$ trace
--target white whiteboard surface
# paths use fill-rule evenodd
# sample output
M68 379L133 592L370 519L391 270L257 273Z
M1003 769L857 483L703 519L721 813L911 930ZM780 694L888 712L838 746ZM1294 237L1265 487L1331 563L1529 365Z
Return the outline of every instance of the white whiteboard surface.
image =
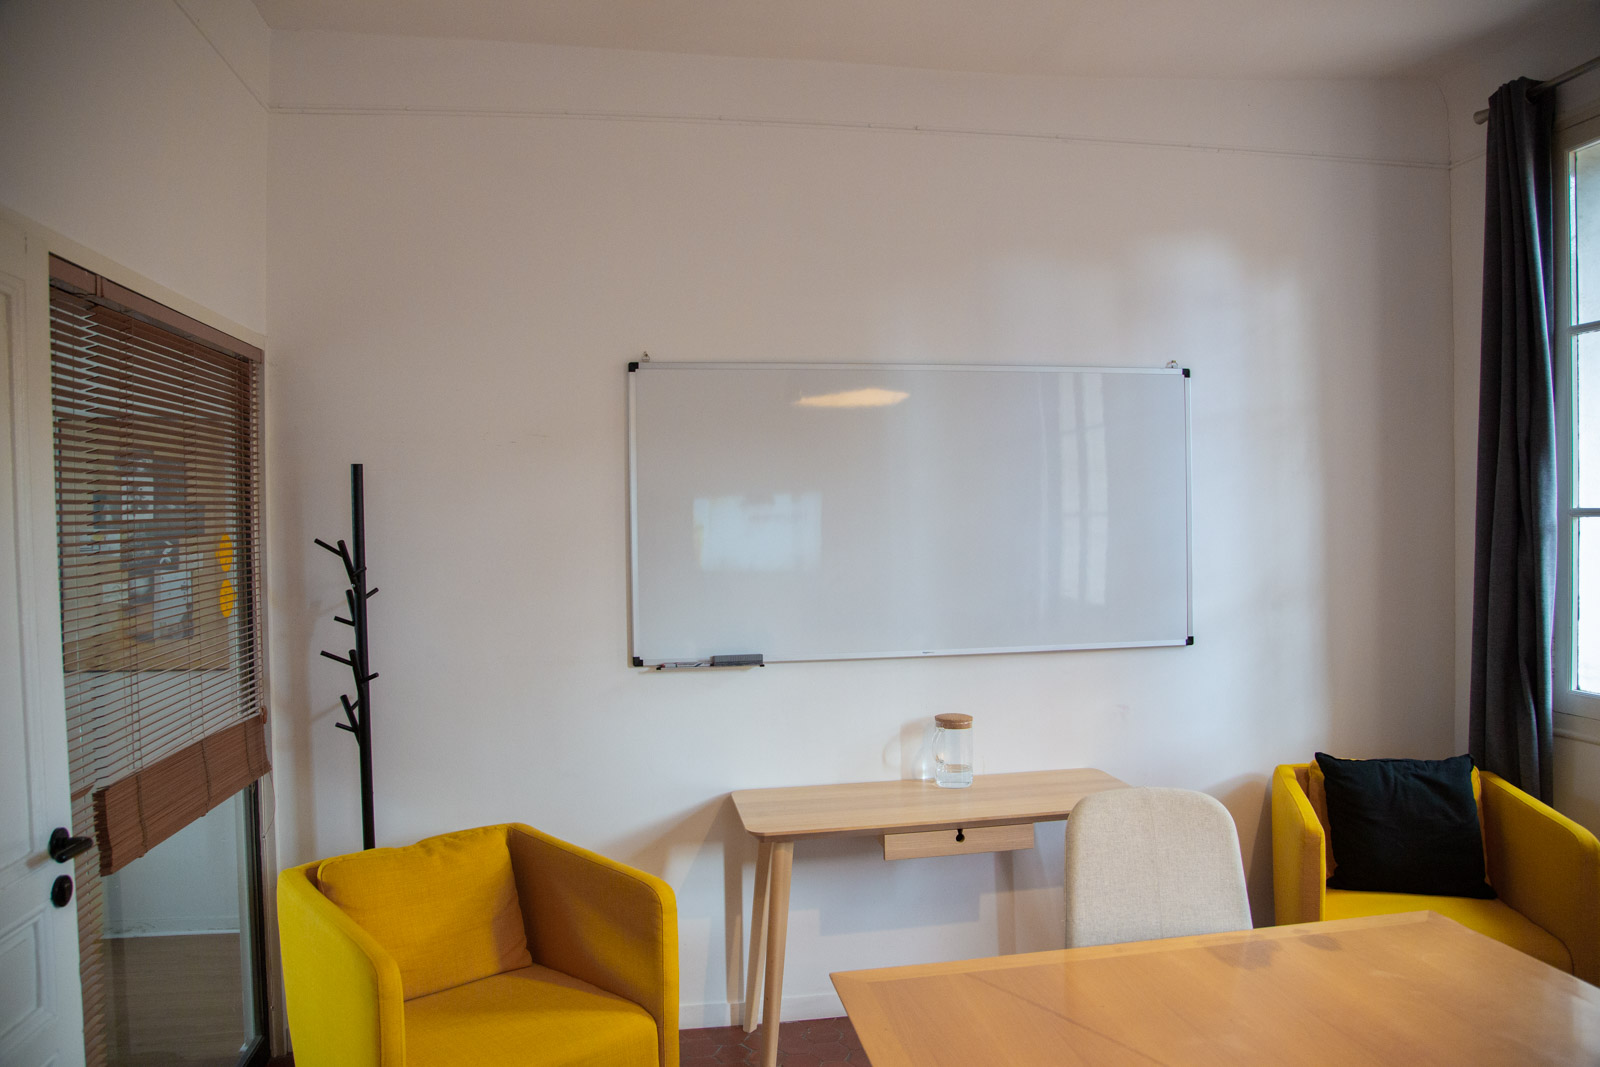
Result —
M872 365L659 363L629 365L633 663L690 665L717 655L761 653L766 662L1168 645L1191 642L1187 372L1174 369Z

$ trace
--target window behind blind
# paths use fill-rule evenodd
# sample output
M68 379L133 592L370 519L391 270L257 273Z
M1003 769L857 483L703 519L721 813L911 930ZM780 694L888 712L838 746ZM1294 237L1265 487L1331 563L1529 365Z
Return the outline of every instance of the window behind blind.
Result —
M78 859L76 869L86 1055L89 1065L106 1063L107 985L101 940L105 926L104 876L118 871L270 771L266 747L260 594L260 351L61 259L51 257L51 354L64 677L74 827L80 834L93 825L96 848Z
M261 707L261 631L258 599L260 362L147 320L104 280L56 259L52 264L52 366L64 659L73 792L93 799L101 874L114 872L268 771Z

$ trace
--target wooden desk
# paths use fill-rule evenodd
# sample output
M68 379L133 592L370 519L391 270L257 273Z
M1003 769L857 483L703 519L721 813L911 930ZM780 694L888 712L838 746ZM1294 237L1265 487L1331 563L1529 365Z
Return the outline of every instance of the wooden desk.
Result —
M743 1025L747 1032L755 1029L755 1009L765 971L763 1066L775 1067L794 842L799 839L850 836L883 836L886 859L988 852L1033 847L1035 822L1063 820L1082 796L1126 785L1098 769L1076 769L976 776L970 788L942 789L930 781L907 780L735 791L731 796L745 829L759 841Z
M831 976L874 1067L932 1067L1004 1062L1008 1067L1135 1064L1234 1065L1338 1064L1477 1065L1591 1064L1600 1062L1600 989L1429 911L949 963L838 973Z

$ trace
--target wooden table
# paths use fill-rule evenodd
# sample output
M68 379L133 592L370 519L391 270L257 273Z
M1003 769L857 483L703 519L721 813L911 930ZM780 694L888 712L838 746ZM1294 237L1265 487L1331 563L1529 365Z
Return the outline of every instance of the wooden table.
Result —
M755 1007L765 975L763 1067L776 1067L784 959L794 843L800 839L851 836L882 836L886 859L992 852L1033 847L1035 822L1064 820L1074 805L1087 794L1126 786L1122 781L1095 769L1075 769L976 776L970 788L942 789L930 781L906 780L737 791L731 796L746 831L759 841L743 1025L746 1032L756 1029Z
M1000 1062L1009 1067L1136 1064L1227 1065L1515 1065L1600 1063L1600 989L1429 911L947 963L836 973L832 978L874 1067L963 1067Z

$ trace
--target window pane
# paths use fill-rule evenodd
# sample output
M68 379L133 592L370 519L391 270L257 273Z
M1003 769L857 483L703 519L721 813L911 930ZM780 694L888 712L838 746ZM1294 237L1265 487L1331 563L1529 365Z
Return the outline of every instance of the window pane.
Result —
M1600 518L1577 519L1576 572L1574 586L1576 591L1574 655L1578 690L1600 694Z
M1592 332L1575 337L1573 344L1573 359L1576 370L1575 453L1574 457L1575 479L1574 505L1578 507L1600 507L1600 333Z
M1574 269L1577 311L1575 322L1584 323L1600 320L1600 142L1594 142L1574 152L1574 203L1573 207L1575 256Z

